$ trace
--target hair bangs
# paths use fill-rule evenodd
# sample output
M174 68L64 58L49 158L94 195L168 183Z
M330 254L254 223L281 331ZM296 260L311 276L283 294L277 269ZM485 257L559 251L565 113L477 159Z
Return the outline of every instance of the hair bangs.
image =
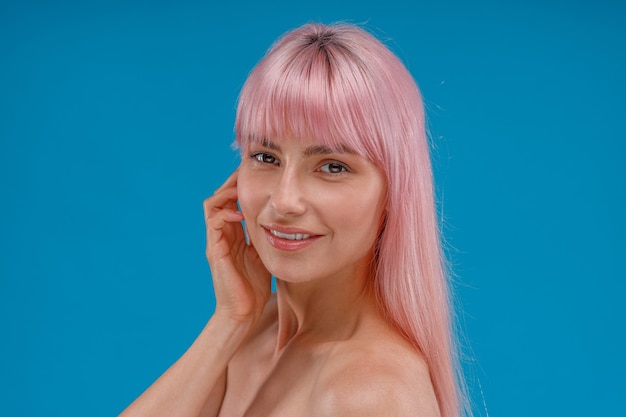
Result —
M302 42L309 41L308 46L295 42L292 48L276 45L251 73L239 97L236 126L236 144L242 148L248 143L277 138L314 140L331 149L348 149L373 161L380 165L381 143L378 125L379 115L374 103L378 102L375 92L369 87L373 84L365 75L367 71L347 50L320 35L315 43L311 38L302 38Z

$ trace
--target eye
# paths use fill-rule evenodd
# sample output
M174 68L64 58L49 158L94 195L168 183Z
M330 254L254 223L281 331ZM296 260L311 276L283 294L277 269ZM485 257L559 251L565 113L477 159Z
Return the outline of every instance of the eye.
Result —
M320 167L320 171L330 174L334 175L341 174L345 172L348 172L349 170L347 166L341 163L337 162L330 162L325 164Z
M278 160L272 154L264 152L255 152L251 154L251 158L252 158L261 163L266 164L272 164L276 165L278 164Z

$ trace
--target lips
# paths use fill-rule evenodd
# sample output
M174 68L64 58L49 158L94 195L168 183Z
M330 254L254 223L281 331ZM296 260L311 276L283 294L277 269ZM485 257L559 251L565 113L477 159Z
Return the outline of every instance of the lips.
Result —
M309 231L301 229L274 225L268 225L263 227L267 240L273 247L282 251L297 251L305 248L311 245L321 237L321 235L317 235Z
M312 234L304 234L300 233L292 234L282 233L272 229L269 229L270 233L275 236L283 239L292 240L300 240L307 239L312 236L310 235Z

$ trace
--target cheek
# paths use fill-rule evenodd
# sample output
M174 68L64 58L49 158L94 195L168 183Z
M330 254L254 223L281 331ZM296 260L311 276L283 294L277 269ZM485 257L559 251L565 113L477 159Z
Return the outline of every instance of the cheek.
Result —
M362 206L355 209L346 224L350 224L352 229L359 237L361 239L368 244L372 244L378 235L382 221L382 212L377 203L379 201L372 201L362 202Z
M360 246L366 244L370 239L372 233L372 229L378 225L377 210L375 199L363 198L363 195L357 195L350 193L344 193L331 198L319 201L318 212L331 227L342 236L354 242ZM341 208L337 208L337 201L345 201Z
M250 177L243 172L240 171L237 182L238 201L240 209L244 216L245 226L247 236L256 247L257 238L254 224L257 210L255 210L255 200L254 185L250 182Z
M355 237L362 240L363 244L369 246L373 246L381 230L384 217L385 207L385 199L384 188L375 187L371 192L365 192L359 195L356 195L351 205L351 210L346 211L348 215L344 217L344 224L348 226L348 229L353 231Z
M245 216L250 210L250 208L254 199L254 196L252 192L253 188L245 176L240 174L237 184L237 196L240 207Z
M245 170L241 170L239 174L237 182L238 200L241 210L247 220L252 221L259 213L263 204L263 197L264 189L258 178L255 179L255 176Z

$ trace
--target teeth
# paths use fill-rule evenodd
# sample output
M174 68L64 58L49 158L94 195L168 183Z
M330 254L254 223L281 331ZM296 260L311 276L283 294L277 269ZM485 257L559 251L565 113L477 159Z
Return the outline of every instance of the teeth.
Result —
M312 235L308 234L287 234L278 232L274 230L270 230L271 234L277 237L289 240L303 240L308 238Z

